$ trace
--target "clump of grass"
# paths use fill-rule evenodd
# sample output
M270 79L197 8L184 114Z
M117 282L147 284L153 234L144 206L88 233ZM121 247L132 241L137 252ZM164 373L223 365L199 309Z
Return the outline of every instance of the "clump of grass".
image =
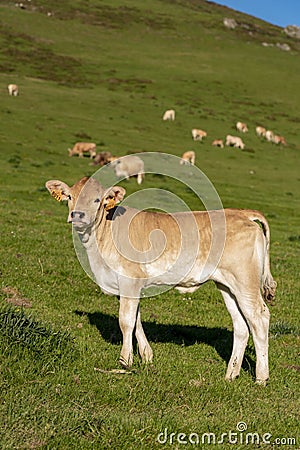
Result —
M90 135L84 132L77 132L79 133L75 133L75 137L81 139L85 139L90 140L92 139Z
M299 330L297 327L293 326L286 322L282 321L278 321L276 322L270 326L270 332L273 336L272 337L276 338L283 335L293 334L294 335L299 335Z
M14 168L18 168L20 166L22 158L19 155L15 154L13 155L8 159L8 163L10 163Z
M288 241L300 243L300 235L295 235L291 236L288 238L290 240Z
M67 331L55 331L50 325L44 324L36 320L31 314L27 315L23 309L4 306L0 312L0 322L1 338L9 342L10 346L16 345L21 346L42 357L51 355L52 359L58 359L71 353L74 348L74 340Z

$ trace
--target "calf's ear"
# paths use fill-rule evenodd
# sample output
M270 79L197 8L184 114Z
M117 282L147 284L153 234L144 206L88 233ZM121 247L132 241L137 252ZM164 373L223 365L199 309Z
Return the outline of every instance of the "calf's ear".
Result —
M65 183L59 180L48 180L45 185L50 194L58 201L67 200L71 199L70 198L70 187Z
M107 210L111 209L125 197L126 191L123 187L119 186L112 186L114 187L110 188L105 192L103 204L105 209Z

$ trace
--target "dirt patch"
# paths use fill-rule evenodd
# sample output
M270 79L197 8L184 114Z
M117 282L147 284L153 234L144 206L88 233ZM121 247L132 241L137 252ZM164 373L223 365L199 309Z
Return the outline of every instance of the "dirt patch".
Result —
M28 299L23 297L19 291L15 288L11 287L3 287L1 291L8 296L6 298L7 303L14 304L12 305L20 307L31 308L32 306L32 302Z

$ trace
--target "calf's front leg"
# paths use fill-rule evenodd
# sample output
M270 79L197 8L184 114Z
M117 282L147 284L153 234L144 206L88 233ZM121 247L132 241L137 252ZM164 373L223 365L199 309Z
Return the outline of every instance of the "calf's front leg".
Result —
M139 304L139 298L121 297L120 298L119 317L119 323L123 338L123 342L120 357L120 362L122 366L127 367L132 366L133 360L133 345L132 343L133 331L135 327L137 319Z
M141 320L140 307L139 305L138 307L136 323L136 336L138 343L139 352L143 362L146 363L151 363L153 359L153 352L144 332Z

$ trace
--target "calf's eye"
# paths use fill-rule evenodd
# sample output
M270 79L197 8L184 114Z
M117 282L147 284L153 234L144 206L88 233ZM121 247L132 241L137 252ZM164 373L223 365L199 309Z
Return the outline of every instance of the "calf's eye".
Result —
M98 203L100 202L100 199L98 198L93 202Z

